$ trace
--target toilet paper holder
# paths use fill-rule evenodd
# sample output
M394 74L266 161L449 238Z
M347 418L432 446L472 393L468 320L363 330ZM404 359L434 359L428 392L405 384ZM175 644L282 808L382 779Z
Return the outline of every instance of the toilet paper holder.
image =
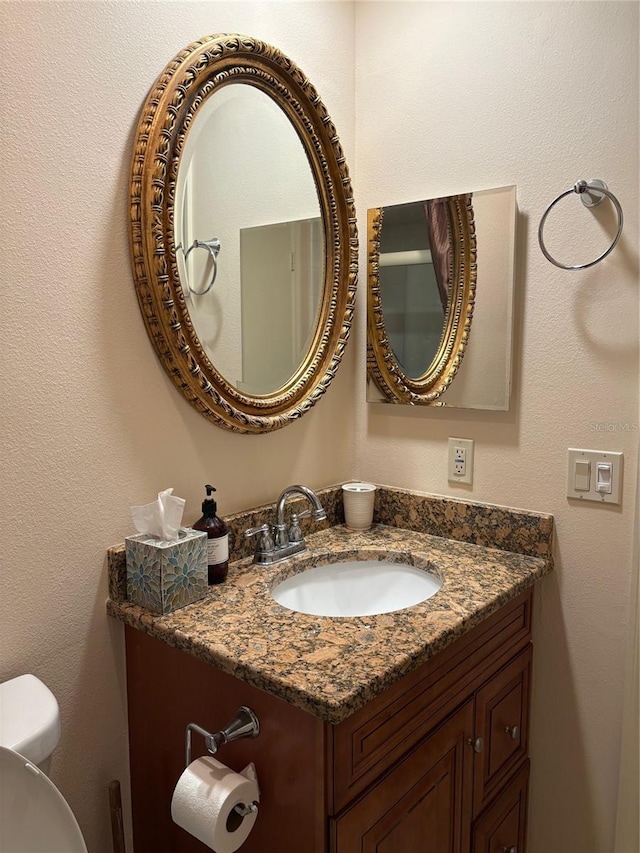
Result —
M191 736L192 730L204 737L206 747L210 754L215 755L220 747L225 744L240 739L257 737L260 731L260 726L258 718L252 710L245 706L241 706L235 715L223 729L215 733L211 733L194 723L190 723L186 726L185 735L185 767L189 766L191 762Z
M260 731L259 720L253 711L247 706L241 706L235 715L223 729L212 734L195 723L189 723L185 730L185 766L189 767L191 763L191 733L195 732L203 736L207 750L211 755L215 755L220 747L225 744L240 739L257 737ZM234 810L242 817L258 810L254 802L243 807L237 805Z

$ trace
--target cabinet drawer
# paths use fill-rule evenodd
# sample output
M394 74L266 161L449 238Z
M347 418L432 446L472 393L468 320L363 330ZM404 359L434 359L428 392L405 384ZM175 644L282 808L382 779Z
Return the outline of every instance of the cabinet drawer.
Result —
M401 762L349 808L340 818L331 822L332 853L414 853L431 850L441 853L465 853L469 850L470 834L471 783L473 768L473 753L468 744L473 727L473 702L469 701L446 721Z
M512 661L498 672L476 694L475 738L482 738L482 748L476 755L474 774L474 815L478 815L528 753L529 696L532 647L528 646Z
M429 732L530 641L532 592L528 590L485 620L478 626L417 669L397 682L380 696L332 730L332 746L334 761L333 784L329 786L333 814L337 814L356 796L412 748Z
M505 789L478 819L474 825L472 853L525 853L527 801L529 770L529 761L526 761L515 777L507 785Z

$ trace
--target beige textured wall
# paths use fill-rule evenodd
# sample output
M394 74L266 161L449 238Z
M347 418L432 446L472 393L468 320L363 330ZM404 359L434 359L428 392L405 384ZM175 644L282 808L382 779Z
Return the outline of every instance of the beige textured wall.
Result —
M187 405L165 375L149 343L136 302L129 265L127 190L130 153L136 116L152 82L172 56L196 37L216 31L246 32L276 44L297 62L315 83L340 132L349 162L354 160L353 6L339 3L29 2L0 3L0 75L3 81L0 184L4 209L2 279L2 468L0 506L3 534L0 601L0 680L31 670L49 684L61 703L63 734L51 773L77 815L91 853L110 851L106 782L127 777L126 707L121 626L107 619L105 550L132 531L127 507L153 498L159 489L170 486L188 501L188 521L198 517L204 482L217 484L220 510L227 513L275 499L284 486L300 481L318 488L353 476L353 444L348 410L351 405L353 346L330 390L307 417L285 430L266 436L237 436L212 426Z
M619 429L598 431L593 424L638 424L638 5L634 3L560 3L357 3L357 118L358 211L362 222L366 208L489 186L518 185L517 293L513 408L509 413L417 411L402 407L365 406L361 324L357 390L358 476L381 483L552 512L557 524L557 573L544 582L537 597L532 738L533 769L529 853L612 853L613 844L634 503L638 433ZM580 178L601 177L618 194L627 218L620 248L605 262L582 273L560 271L545 260L535 241L539 219L549 201ZM572 446L624 451L627 464L622 508L570 504L566 497L566 448ZM587 259L607 244L614 223L604 210L592 217L573 196L549 223L549 245L569 263ZM475 438L475 480L471 489L451 487L446 480L446 440L449 435Z

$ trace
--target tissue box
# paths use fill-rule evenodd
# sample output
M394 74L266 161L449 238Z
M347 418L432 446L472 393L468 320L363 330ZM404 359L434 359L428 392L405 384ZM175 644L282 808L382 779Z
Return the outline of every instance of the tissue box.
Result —
M182 528L177 542L164 541L143 533L125 538L127 577L127 599L157 614L165 614L203 598L208 590L207 532Z

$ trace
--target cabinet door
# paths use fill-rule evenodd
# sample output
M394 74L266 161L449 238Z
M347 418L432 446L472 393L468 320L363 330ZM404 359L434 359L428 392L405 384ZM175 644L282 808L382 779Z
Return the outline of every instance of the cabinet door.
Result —
M476 715L475 738L482 738L482 747L477 755L474 776L474 816L479 814L497 793L507 779L527 755L528 745L529 689L532 646L528 647L500 671L476 694Z
M470 833L473 751L469 743L473 729L473 704L470 700L456 712L338 819L332 822L333 853L467 853L470 842Z
M529 763L528 760L514 778L506 785L505 789L475 823L473 837L473 853L525 853L527 792L528 788Z

